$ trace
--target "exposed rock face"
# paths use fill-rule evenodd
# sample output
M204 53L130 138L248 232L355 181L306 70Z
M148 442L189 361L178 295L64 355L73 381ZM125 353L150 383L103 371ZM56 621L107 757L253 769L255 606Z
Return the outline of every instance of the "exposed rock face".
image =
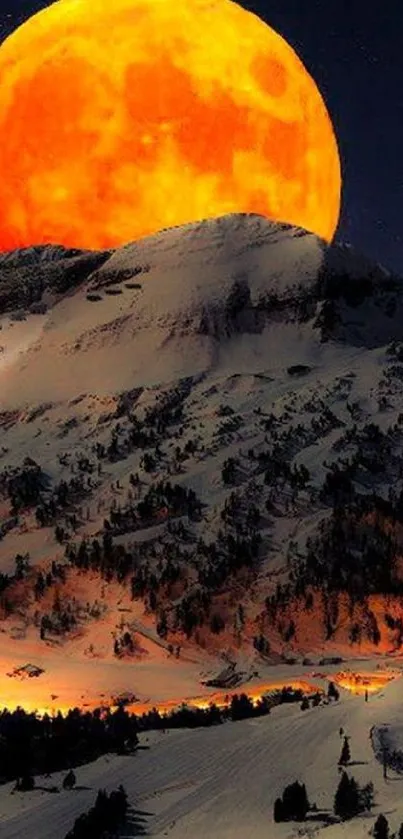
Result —
M20 250L0 256L0 314L9 313L14 321L28 320L11 331L5 322L2 332L2 370L14 368L3 385L4 406L15 407L24 393L26 402L73 398L83 392L114 393L222 369L228 374L274 372L279 365L285 367L300 364L315 368L321 344L337 342L338 346L374 349L401 339L403 316L402 282L346 246L328 245L312 233L284 224L274 223L258 215L236 214L169 229L112 251L84 252L51 245Z
M94 252L69 249L55 245L33 247L0 255L0 313L13 311L41 313L74 289L85 285L89 302L99 303L105 295L123 295L126 303L129 291L141 292L136 299L136 329L152 326L169 329L172 335L197 334L222 341L236 334L261 334L271 322L302 323L311 322L323 340L335 338L357 345L372 347L401 337L402 307L402 283L383 268L343 245L328 245L313 234L295 227L271 222L261 216L237 214L166 230L140 241L112 251Z
M17 250L0 254L0 314L18 309L41 312L40 306L47 291L57 297L70 291L85 281L92 272L102 265L109 256L109 252L94 252L69 249L56 245L46 245Z

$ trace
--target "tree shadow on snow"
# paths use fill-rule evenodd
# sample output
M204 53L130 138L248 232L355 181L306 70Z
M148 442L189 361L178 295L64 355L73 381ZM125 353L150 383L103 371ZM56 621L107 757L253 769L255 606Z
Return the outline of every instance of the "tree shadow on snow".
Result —
M153 814L149 812L133 808L129 808L128 815L126 819L125 825L120 835L120 839L133 839L133 837L144 836L148 836L147 823L147 819Z
M33 791L37 790L40 791L51 793L60 793L60 787L54 785L52 786L48 786L36 785Z
M353 761L349 761L347 765L347 767L358 766L364 765L368 765L369 761L363 761L355 760Z
M306 817L306 821L313 822L319 822L323 823L327 826L339 822L338 817L334 815L331 811L325 810L320 810L322 811L308 813Z

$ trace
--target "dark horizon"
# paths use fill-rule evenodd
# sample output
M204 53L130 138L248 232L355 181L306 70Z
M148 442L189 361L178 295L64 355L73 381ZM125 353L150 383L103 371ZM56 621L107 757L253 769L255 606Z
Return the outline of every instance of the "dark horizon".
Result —
M241 5L257 14L283 36L295 50L318 85L330 113L339 146L343 175L342 207L335 240L350 244L363 253L403 276L403 236L399 219L403 214L403 184L401 150L403 143L403 90L400 83L403 73L403 56L400 33L403 16L400 0L389 0L387 12L367 5L363 14L362 3L354 0L310 0L309 7L302 10L300 0L270 0L270 5L261 0L242 0ZM50 4L47 0L3 0L3 10L0 14L0 42L27 17Z

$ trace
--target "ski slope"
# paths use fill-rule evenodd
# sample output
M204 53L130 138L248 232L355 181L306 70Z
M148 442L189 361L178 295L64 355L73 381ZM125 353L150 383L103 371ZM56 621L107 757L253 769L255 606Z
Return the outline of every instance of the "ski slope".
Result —
M387 782L382 778L382 767L373 754L369 734L373 725L399 719L402 690L401 681L397 681L367 702L342 690L340 702L302 712L298 705L284 705L274 709L270 716L193 731L152 732L141 736L141 749L132 757L106 757L76 770L78 790L53 795L39 790L29 793L11 793L12 784L0 788L1 836L5 839L18 839L23 835L44 839L62 839L78 814L90 807L99 787L111 789L122 783L127 790L131 806L136 811L149 835L161 839L167 835L172 839L264 839L285 839L299 834L330 838L365 839L379 811L387 814L392 828L397 829L403 819L402 778L391 772ZM341 749L340 726L351 738L352 767L348 769L361 784L373 780L376 805L372 813L346 823L326 826L320 821L308 821L304 824L275 824L272 819L273 803L285 785L297 779L306 783L309 798L320 810L331 812L339 775L337 764ZM37 779L37 785L49 786L60 782L61 775L55 773L51 778ZM129 827L124 836L131 837L137 834Z

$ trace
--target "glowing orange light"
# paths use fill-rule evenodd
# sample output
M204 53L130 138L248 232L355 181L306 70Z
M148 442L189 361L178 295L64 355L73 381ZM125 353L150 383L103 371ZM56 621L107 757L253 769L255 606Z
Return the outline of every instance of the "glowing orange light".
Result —
M348 671L341 672L332 677L334 682L345 689L355 694L362 695L366 693L370 694L375 693L385 687L388 683L401 675L399 671L388 672L384 671L375 673L368 672L358 673Z
M340 162L331 122L317 87L290 46L260 19L229 0L59 0L31 18L7 39L0 48L0 249L5 250L34 243L57 242L70 246L97 248L113 247L169 226L232 212L253 212L302 226L330 240L337 224L340 204Z
M303 679L294 679L259 683L254 685L240 685L237 689L225 690L208 693L202 696L177 698L173 699L143 701L139 700L127 705L127 710L138 715L149 713L155 708L160 714L167 714L180 708L183 704L193 708L204 710L208 709L211 704L215 704L218 708L223 708L229 705L234 695L246 694L255 706L263 697L279 692L285 687L295 690L301 690L306 694L312 694L323 690ZM31 697L29 689L24 685L24 699L15 691L5 690L0 710L4 707L13 710L21 705L27 711L36 711L40 717L45 713L53 713L60 711L65 715L73 706L93 710L101 705L105 707L117 707L112 699L101 702L97 699L87 697L85 704L78 696L68 704L55 701L46 704L43 695L38 694L37 700Z

